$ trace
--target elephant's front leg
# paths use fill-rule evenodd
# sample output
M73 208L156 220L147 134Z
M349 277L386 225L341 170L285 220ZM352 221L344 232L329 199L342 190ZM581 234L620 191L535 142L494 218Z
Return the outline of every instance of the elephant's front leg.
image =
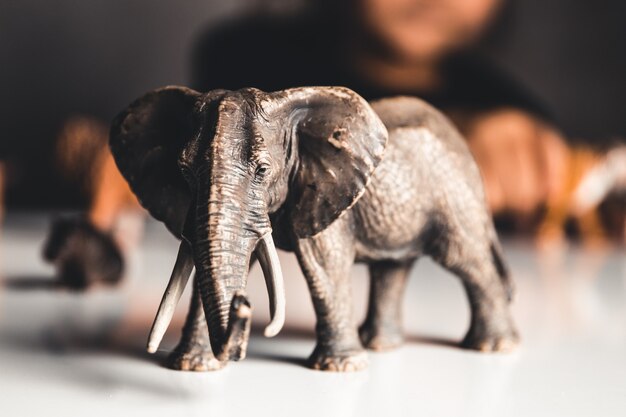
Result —
M169 356L167 360L167 365L172 369L188 371L209 371L221 369L226 363L218 361L214 356L211 349L208 330L200 296L195 277L193 283L193 290L189 312L184 325L180 342L175 349Z
M354 250L351 236L347 235L347 228L337 224L342 222L338 221L326 230L313 238L299 240L297 255L308 284L317 318L316 332L317 336L317 343L308 363L313 369L333 371L353 371L363 369L367 366L367 355L360 342L356 323L354 319L350 280L350 272L354 259Z

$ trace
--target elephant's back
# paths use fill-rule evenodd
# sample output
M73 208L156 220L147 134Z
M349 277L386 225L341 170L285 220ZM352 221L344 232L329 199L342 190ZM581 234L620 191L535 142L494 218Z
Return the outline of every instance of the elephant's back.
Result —
M458 171L469 181L482 181L478 168L465 140L449 119L442 113L426 102L416 97L400 96L374 101L369 103L385 125L389 132L389 148L400 147L408 148L413 150L413 163L420 163L423 158L444 158L450 160ZM432 143L424 138L429 138L437 143ZM413 134L406 133L413 130Z
M482 181L477 167L464 140L445 116L423 101L415 98L400 97L373 102L372 106L388 129L389 139L384 158L375 171L366 191L353 210L360 252L364 258L401 258L419 255L424 245L425 232L435 217L440 221L449 218L458 220L465 224L487 224L489 220L482 188Z

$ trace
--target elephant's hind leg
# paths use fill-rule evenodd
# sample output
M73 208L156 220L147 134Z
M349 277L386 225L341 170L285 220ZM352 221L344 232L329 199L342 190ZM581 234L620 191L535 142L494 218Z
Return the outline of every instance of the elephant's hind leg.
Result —
M354 257L354 251L352 241L346 230L341 230L341 222L337 221L322 233L312 238L299 240L297 255L310 290L317 319L316 331L317 337L317 344L309 359L309 364L313 369L332 371L355 371L367 367L367 355L360 342L353 310L350 273Z
M370 272L370 291L368 312L365 320L359 330L362 343L365 347L379 351L392 349L401 345L404 340L402 328L402 302L407 280L413 260L402 262L384 261L371 264L369 268Z
M448 242L446 254L442 256L438 253L433 258L461 278L469 300L471 315L470 327L462 342L463 347L485 352L498 351L511 351L518 345L519 338L511 317L506 283L500 275L491 252L488 239L483 241L458 241L454 239Z
M209 371L221 369L226 363L218 361L214 356L211 349L208 330L199 291L194 277L193 284L193 289L190 307L182 332L182 337L177 346L167 359L167 366L173 369L188 371Z

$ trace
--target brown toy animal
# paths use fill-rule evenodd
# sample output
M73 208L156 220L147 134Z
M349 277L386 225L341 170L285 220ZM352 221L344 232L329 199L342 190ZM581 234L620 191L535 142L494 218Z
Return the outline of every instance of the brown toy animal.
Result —
M76 116L69 119L64 125L58 137L55 157L57 168L69 183L73 185L88 198L89 205L86 215L73 218L62 219L54 221L44 249L44 259L55 265L58 284L76 290L84 290L93 284L100 283L111 285L121 281L124 270L124 248L125 237L115 233L115 227L122 211L129 209L137 211L141 209L136 199L118 170L108 147L108 133L106 127L96 119L82 116Z
M44 251L43 255L45 260L55 265L57 272L57 278L60 285L76 291L84 290L93 284L100 283L108 285L113 285L118 283L122 277L123 267L123 260L122 255L117 245L110 235L102 232L95 228L90 222L80 218L72 219L59 219L53 222L52 229L44 246Z
M196 270L192 304L180 344L169 360L174 368L196 370L218 369L227 361L245 357L251 310L244 293L251 259L259 259L268 285L272 322L265 331L271 337L283 326L285 296L274 240L279 248L295 252L308 283L317 319L317 344L308 362L315 369L341 371L362 369L367 363L364 347L387 350L402 342L401 301L408 273L415 260L426 254L462 279L470 302L471 323L462 345L486 352L512 349L519 340L508 309L513 290L485 201L480 174L462 137L444 116L421 100L406 97L377 101L370 105L350 89L335 87L310 87L267 93L252 88L235 91L216 90L203 94L183 87L169 87L146 94L123 111L112 123L110 145L117 164L144 207L182 240L176 264L150 336L149 351L156 350L194 265ZM349 273L354 262L368 263L371 275L371 293L368 317L359 330L353 318Z

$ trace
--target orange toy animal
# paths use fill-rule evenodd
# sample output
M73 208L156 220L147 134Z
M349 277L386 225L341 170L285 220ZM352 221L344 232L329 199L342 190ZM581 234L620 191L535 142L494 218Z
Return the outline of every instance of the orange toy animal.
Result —
M561 147L558 159L560 186L549 195L546 204L546 212L539 229L538 237L541 244L548 244L564 240L566 223L570 220L574 221L583 242L587 244L603 243L608 239L608 234L600 213L600 204L612 194L626 190L626 145L615 145L606 150L596 149L589 146L579 145ZM621 212L624 208L622 203Z
M122 222L123 213L131 212L144 218L143 210L116 167L108 146L108 128L97 120L86 117L74 117L65 124L57 141L56 159L58 168L70 182L76 184L87 197L89 204L86 217L57 219L54 223L44 247L44 258L55 265L60 283L72 289L82 290L97 282L112 284L119 282L123 274L124 254L133 247L141 233L141 219L129 225Z

